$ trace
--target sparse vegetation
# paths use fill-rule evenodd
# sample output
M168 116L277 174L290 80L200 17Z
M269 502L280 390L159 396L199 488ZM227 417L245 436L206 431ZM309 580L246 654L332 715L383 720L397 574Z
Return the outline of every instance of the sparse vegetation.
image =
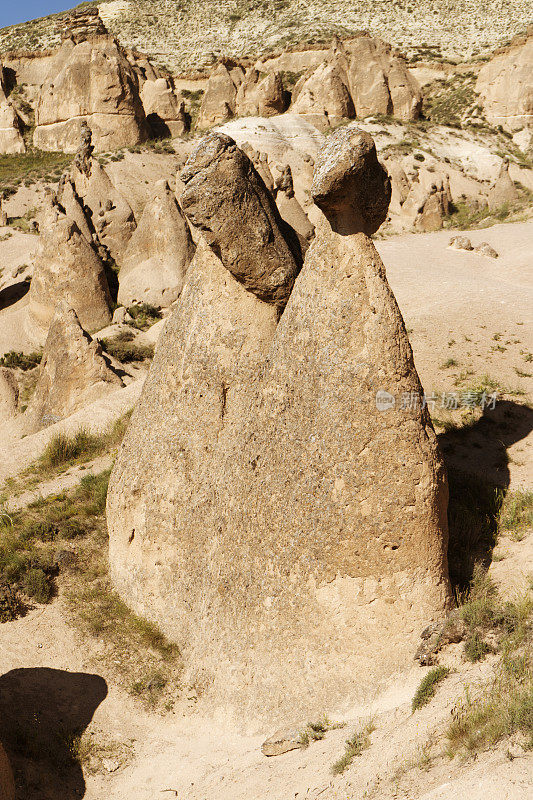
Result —
M337 723L331 722L325 715L322 719L316 722L309 722L299 734L298 742L306 748L313 741L317 741L323 739L327 731L344 727L345 723Z
M42 353L38 352L33 352L29 354L25 354L22 352L10 351L0 358L0 366L11 368L17 368L25 371L33 369L40 364L42 357Z
M350 765L354 758L362 754L362 752L370 746L370 737L375 728L372 722L368 722L361 730L355 732L350 738L346 740L345 747L345 752L332 766L331 770L334 775L342 774Z
M139 345L134 342L134 333L127 331L122 331L112 339L106 338L99 340L104 350L110 355L123 363L140 362L153 358L154 350L154 345Z
M423 678L416 692L412 701L412 710L413 712L421 708L429 702L436 693L437 687L445 678L449 673L449 668L443 666L439 666L430 670Z
M155 307L149 304L143 303L126 308L133 320L129 324L138 329L144 331L146 330L162 318L161 312Z
M47 178L51 181L58 180L62 172L71 162L73 156L63 153L31 150L23 154L0 155L0 183L7 194L12 193L22 184L28 185Z
M500 520L502 529L511 533L514 538L521 538L527 528L533 527L533 491L529 490L517 490L507 495L503 504L502 512Z

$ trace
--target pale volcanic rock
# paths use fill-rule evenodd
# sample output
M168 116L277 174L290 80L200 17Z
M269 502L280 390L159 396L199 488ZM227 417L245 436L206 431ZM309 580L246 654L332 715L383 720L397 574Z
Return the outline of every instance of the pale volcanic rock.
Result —
M93 240L93 235L88 218L83 207L83 204L76 192L75 186L67 172L62 177L59 184L57 194L57 200L68 218L75 222L80 231L86 240L91 244Z
M341 122L355 117L354 105L347 84L348 80L341 63L336 59L332 64L325 62L318 67L301 85L296 87L297 95L291 106L291 112L300 116L321 130L336 126Z
M533 127L533 35L529 35L526 40L511 46L506 52L497 55L480 69L476 85L476 90L480 96L486 118L494 125L500 124L510 130L518 130L524 127Z
M119 44L111 36L98 36L76 43L70 39L64 41L57 59L58 72L43 85L36 108L35 121L34 146L43 150L75 152L78 145L80 124L84 119L92 129L95 148L100 151L136 145L145 140L148 134L145 116L140 98L137 76Z
M408 196L410 188L410 183L404 169L397 161L391 160L386 160L384 164L391 180L391 199L389 208L389 212L395 214L400 214L404 203Z
M490 211L496 210L507 204L511 204L517 200L519 195L514 183L509 174L509 164L507 160L504 160L497 178L494 184L488 192L488 203Z
M11 419L16 415L17 411L19 395L19 386L13 370L4 367L0 367L0 425L5 422Z
M239 284L203 241L199 246L180 299L160 339L153 365L116 462L108 494L111 576L120 595L137 610L157 622L181 647L188 680L202 683L205 701L246 718L303 719L372 692L414 656L421 628L447 608L450 597L447 569L447 480L427 408L401 402L402 397L422 394L403 320L369 234L385 219L391 186L366 135L353 128L335 133L316 163L313 194L330 218L322 219L278 324L275 304L264 303Z
M49 222L42 237L40 251L36 257L34 271L29 293L29 314L32 321L41 332L41 337L45 338L59 299L65 299L77 314L83 328L91 332L105 327L111 320L111 298L103 264L93 248L82 235L76 224L58 211L51 209L49 217Z
M202 231L207 241L227 269L249 290L265 301L274 303L281 308L286 302L302 262L301 249L295 232L281 217L273 199L248 157L239 149L231 138L221 133L213 133L204 137L189 158L180 176L186 187L181 197L181 206L193 225Z
M15 796L15 786L11 766L4 749L0 742L0 800L14 800Z
M203 130L231 118L235 115L237 91L244 78L244 71L238 66L232 67L221 62L216 69L211 73L201 104L197 122L197 129Z
M186 115L184 101L177 96L170 82L166 78L160 77L153 80L147 80L142 84L141 97L148 124L155 135L177 137L182 136L189 130L190 121Z
M289 165L285 165L280 176L275 184L275 194L276 204L279 210L281 217L295 230L299 237L302 248L305 251L314 234L315 227L309 219L295 195L292 173L291 169Z
M270 72L263 76L255 67L250 67L246 72L244 78L237 91L235 102L235 112L237 116L270 116L282 113L287 109L287 99L281 76L275 72Z
M135 302L143 302L160 307L169 305L176 300L182 289L186 271L194 254L194 247L187 221L167 183L163 180L157 183L154 197L146 206L138 226L132 236L123 257L119 277L118 303L128 306Z
M20 128L20 120L15 110L6 95L6 90L4 69L0 61L0 153L9 154L24 153L26 148Z
M122 388L125 384L102 353L101 345L90 337L82 328L75 312L64 300L58 304L49 329L39 370L37 383L26 412L26 430L33 432L55 423L95 401L112 391Z

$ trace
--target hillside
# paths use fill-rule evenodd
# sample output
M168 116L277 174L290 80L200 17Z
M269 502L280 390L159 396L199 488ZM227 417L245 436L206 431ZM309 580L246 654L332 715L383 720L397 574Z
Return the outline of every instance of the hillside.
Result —
M503 45L525 29L532 20L530 3L519 0L418 0L362 0L356 4L347 0L218 0L212 3L201 0L113 0L97 3L102 18L109 29L124 45L137 47L177 73L206 68L221 54L233 56L258 55L304 43L319 43L329 40L333 33L349 35L364 28L404 50L409 57L440 58L458 61L483 56L495 47ZM55 23L64 15L59 14L0 30L0 52L12 49L43 49L60 43Z

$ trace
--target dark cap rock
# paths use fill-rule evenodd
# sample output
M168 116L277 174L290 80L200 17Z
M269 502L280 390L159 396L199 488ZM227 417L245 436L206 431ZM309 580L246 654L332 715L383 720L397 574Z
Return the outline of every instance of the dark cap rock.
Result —
M369 235L375 232L386 218L391 195L391 184L388 174L378 160L374 141L370 135L353 125L349 125L340 129L330 136L315 163L311 193L316 204L326 216L334 230L345 235L362 231Z

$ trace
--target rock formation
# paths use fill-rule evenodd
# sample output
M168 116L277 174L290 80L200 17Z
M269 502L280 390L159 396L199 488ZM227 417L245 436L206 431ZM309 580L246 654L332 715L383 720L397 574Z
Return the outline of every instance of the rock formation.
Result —
M287 109L287 99L280 74L273 72L266 73L263 77L256 67L251 67L247 70L242 82L238 88L235 99L236 115L241 116L269 116L282 113Z
M145 302L157 306L168 306L177 299L181 291L186 271L194 254L194 247L187 222L166 181L157 183L154 197L146 206L137 228L131 238L123 257L119 277L118 302L126 306L136 302Z
M34 271L29 293L29 313L32 321L40 331L41 337L45 338L59 298L66 300L76 313L83 328L91 332L103 328L111 321L110 294L103 264L93 248L82 235L76 224L56 208L50 210L49 223L41 241L40 251L36 257Z
M280 319L272 296L257 297L233 277L224 247L200 242L180 298L166 328L111 477L108 498L111 574L118 592L137 610L155 620L182 649L189 679L202 687L206 700L235 712L242 721L252 714L279 721L285 713L304 719L369 692L413 657L420 631L431 617L442 613L449 599L447 572L447 481L427 409L420 406L421 390L404 324L369 235L384 221L391 188L369 136L351 125L332 135L316 162L312 196L325 213ZM187 166L187 191L196 180L204 195L218 194L223 166L229 179L240 160L226 138L208 137ZM236 214L242 195L236 191L231 209L228 201L211 210L216 216L246 221L247 213ZM267 235L248 248L270 264L270 243ZM248 237L235 232L236 246L247 247Z
M475 89L480 95L485 115L489 122L495 125L499 124L510 130L518 130L526 126L533 127L533 31L526 40L522 40L495 57L480 69Z
M15 786L12 772L10 764L2 744L0 742L0 800L14 800L15 796Z
M472 243L468 237L461 235L457 235L451 237L449 241L449 247L453 249L461 250L466 251L472 251L473 249Z
M7 96L5 76L3 67L0 61L0 153L8 154L21 153L25 152L26 148L20 127L20 122L17 114Z
M244 78L244 73L241 67L234 62L222 62L209 77L208 84L203 96L196 127L200 130L207 129L215 124L231 118L235 115L237 91Z
M337 125L344 120L355 118L355 108L347 84L347 77L338 62L331 64L325 62L316 69L301 85L296 87L297 95L291 107L291 112L299 115L320 129L326 129Z
M489 191L487 199L489 208L492 211L499 209L505 205L511 204L518 199L518 192L509 174L509 164L507 159L504 159L501 166L498 176L494 184Z
M229 272L250 291L263 300L274 303L281 308L285 305L301 265L301 249L295 233L281 218L275 203L249 158L239 149L231 138L223 134L214 133L204 137L189 159L180 177L186 186L181 198L182 208L195 226L202 231L207 241Z
M0 425L5 422L13 418L17 411L19 392L18 382L12 369L0 367Z
M27 430L32 432L55 423L103 396L122 387L123 381L103 356L101 345L92 339L82 328L75 312L65 301L58 303L47 337L39 370L38 380L26 412Z
M295 196L293 179L291 169L289 165L285 165L280 176L276 182L275 186L276 190L276 204L283 220L289 224L298 234L304 252L314 235L314 225L312 224Z
M86 119L92 131L94 144L97 150L110 150L138 144L147 138L148 132L144 112L140 98L137 76L118 43L111 36L95 36L77 43L69 38L64 41L56 61L58 72L43 85L36 108L35 121L34 146L43 150L62 150L66 152L75 152L78 145L80 122Z
M175 137L183 136L190 129L190 119L185 111L184 101L177 96L169 80L163 77L152 80L147 80L142 84L141 97L148 124L153 136L161 138L170 136Z
M85 124L81 129L82 139L68 177L78 200L88 218L92 233L96 233L98 240L107 250L112 259L119 264L136 225L133 211L126 200L113 184L106 171L92 154L93 150L91 129Z

